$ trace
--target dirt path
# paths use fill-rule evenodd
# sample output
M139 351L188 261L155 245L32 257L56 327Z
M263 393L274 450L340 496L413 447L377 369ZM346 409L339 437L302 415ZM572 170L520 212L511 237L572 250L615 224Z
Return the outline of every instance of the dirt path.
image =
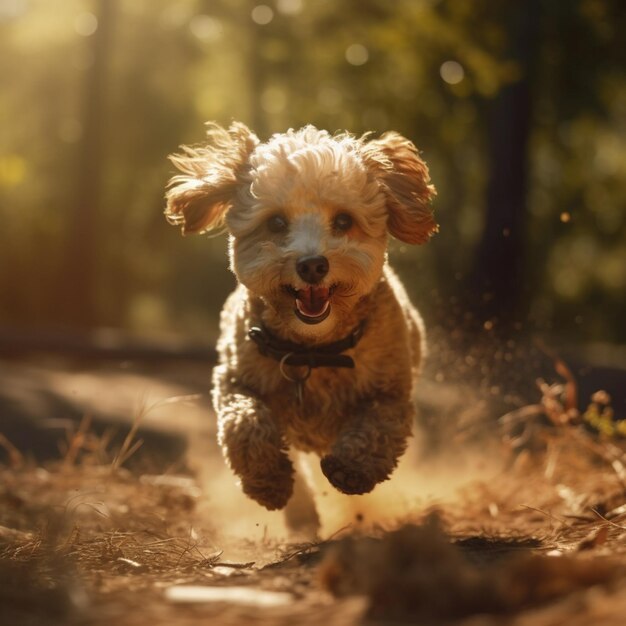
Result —
M516 442L494 426L471 443L447 440L447 453L425 461L417 440L391 481L377 488L370 496L348 497L330 491L319 473L313 475L323 525L321 542L290 544L280 514L266 512L242 496L217 449L205 385L207 370L187 371L180 366L156 372L97 368L63 368L59 364L3 363L4 416L26 410L17 400L56 398L31 410L40 419L68 419L73 423L62 460L32 461L14 449L0 471L0 624L162 625L169 624L290 624L427 623L537 625L623 624L626 613L626 497L623 455L618 439L602 440L577 424L557 427L528 416L536 424L524 443ZM137 439L123 441L137 414L150 432L164 435L143 441L144 462L130 471L119 465ZM150 452L163 460L162 442L184 440L185 459L150 466ZM100 417L96 431L80 427L80 414ZM106 425L118 418L118 444L107 436ZM142 396L148 409L135 409ZM455 396L446 405L463 402Z

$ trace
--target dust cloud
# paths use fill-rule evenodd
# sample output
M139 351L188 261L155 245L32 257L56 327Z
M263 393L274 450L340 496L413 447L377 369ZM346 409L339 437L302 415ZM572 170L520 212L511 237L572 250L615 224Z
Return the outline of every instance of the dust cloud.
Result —
M366 530L375 527L387 528L420 517L427 510L441 503L449 504L461 495L464 488L477 481L485 481L501 472L501 463L495 454L483 459L476 450L461 454L457 451L443 452L424 460L423 441L419 435L411 439L408 449L390 479L378 485L371 493L360 496L347 496L335 490L322 473L317 456L310 454L299 456L297 464L313 494L321 525L318 539L328 539L343 529ZM248 550L255 545L262 546L291 539L282 511L267 511L242 493L236 478L225 464L218 449L215 454L206 455L206 447L215 448L215 443L206 441L196 443L196 447L205 447L205 455L195 455L194 467L204 496L199 504L199 513L227 545L240 545L243 538Z

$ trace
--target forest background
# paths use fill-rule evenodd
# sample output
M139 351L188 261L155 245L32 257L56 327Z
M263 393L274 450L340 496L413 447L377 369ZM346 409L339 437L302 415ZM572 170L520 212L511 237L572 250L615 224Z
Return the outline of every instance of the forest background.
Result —
M438 193L434 207L442 231L424 248L393 244L390 257L428 321L456 325L473 320L478 329L510 325L577 343L626 343L626 97L624 32L626 15L617 0L540 1L388 0L177 0L0 0L0 328L22 331L111 327L142 336L183 335L213 342L222 302L235 283L227 268L225 237L183 237L163 220L164 188L174 169L166 157L182 144L202 142L205 120L242 120L264 140L275 132L311 123L332 132L345 128L356 134L394 129L415 141L429 165Z

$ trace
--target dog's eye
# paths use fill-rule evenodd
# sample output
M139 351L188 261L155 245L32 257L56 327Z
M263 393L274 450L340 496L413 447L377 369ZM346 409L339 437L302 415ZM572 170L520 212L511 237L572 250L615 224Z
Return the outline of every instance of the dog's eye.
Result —
M267 225L268 229L272 232L277 233L285 232L288 227L288 223L286 218L281 215L277 214L270 217L267 221Z
M333 224L334 229L341 232L347 232L352 227L353 223L353 219L349 214L345 213L338 213L335 218Z

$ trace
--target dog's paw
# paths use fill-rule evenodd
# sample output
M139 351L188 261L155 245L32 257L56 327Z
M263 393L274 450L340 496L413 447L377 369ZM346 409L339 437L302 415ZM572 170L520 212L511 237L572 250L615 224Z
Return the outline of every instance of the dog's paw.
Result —
M335 488L344 493L350 495L358 495L370 492L374 488L378 481L370 474L363 471L363 469L349 465L337 457L330 455L321 458L321 467L322 471L329 481Z
M260 479L256 478L250 479L242 478L241 482L243 491L246 495L269 510L278 510L284 508L291 497L293 490L293 471L290 464L289 468L279 472L269 474Z
M243 484L243 489L244 493L255 501L269 510L279 510L284 508L291 496L291 489L285 489L275 485L254 485L252 486Z

